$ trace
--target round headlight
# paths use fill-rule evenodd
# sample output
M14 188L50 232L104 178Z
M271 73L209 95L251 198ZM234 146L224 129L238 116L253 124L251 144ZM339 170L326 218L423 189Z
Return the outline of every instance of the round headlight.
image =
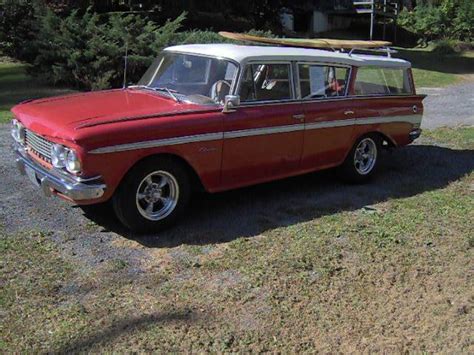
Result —
M51 162L54 167L58 168L62 168L66 166L66 158L68 150L68 149L63 146L59 144L53 144L51 147Z
M11 134L15 141L18 141L18 121L15 119L14 118L11 122Z
M73 150L68 150L66 158L66 169L71 173L78 174L81 170L81 164L76 152Z
M16 119L13 119L11 125L11 134L15 141L19 143L24 143L25 137L25 129L23 125Z

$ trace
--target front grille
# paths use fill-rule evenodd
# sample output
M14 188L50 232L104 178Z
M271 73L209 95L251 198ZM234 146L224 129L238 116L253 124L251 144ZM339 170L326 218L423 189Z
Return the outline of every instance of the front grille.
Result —
M35 154L49 163L51 163L51 147L53 143L27 129L25 131L25 142L28 148Z

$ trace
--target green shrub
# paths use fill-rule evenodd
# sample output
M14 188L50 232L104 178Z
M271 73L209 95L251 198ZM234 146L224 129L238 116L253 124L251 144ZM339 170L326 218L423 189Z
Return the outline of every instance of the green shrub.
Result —
M37 15L38 23L38 33L30 45L36 53L30 73L37 76L50 83L65 85L82 89L91 89L95 90L121 86L123 78L124 58L126 48L128 53L127 82L136 82L146 70L153 60L164 47L177 44L202 43L231 42L214 32L197 30L192 31L178 32L185 17L184 12L174 20L168 21L161 26L143 17L136 15L124 15L116 13L108 16L101 16L88 10L81 15L77 10L62 18L48 8L42 14ZM248 33L270 36L271 32L253 31Z
M227 39L221 36L216 32L208 30L192 30L190 31L177 32L174 37L170 43L175 45L179 44L210 43L242 43L234 40ZM266 37L274 37L271 31L265 31L252 29L246 33L248 34ZM248 42L244 43L248 45Z
M417 6L414 11L403 10L400 14L398 22L401 26L418 35L424 44L431 40L444 39L451 39L469 42L474 40L474 1L470 0L441 0L440 5L436 6L429 4L421 4Z
M448 39L443 39L439 40L433 42L434 45L433 52L443 55L447 55L459 53L466 51L474 50L474 43L460 41L456 40Z
M461 1L456 10L456 15L453 20L452 37L466 42L474 42L474 1L470 0Z
M126 15L114 14L105 19L101 19L97 14L87 11L82 15L75 11L63 18L58 16L49 9L40 19L38 35L33 44L38 53L32 67L31 73L41 77L48 82L88 89L101 89L120 85L123 77L123 65L126 48L128 48L128 69L127 74L130 81L137 81L161 49L171 43L185 17L184 13L173 21L168 21L161 27L137 15Z
M457 52L456 47L456 42L453 40L444 39L436 42L434 47L433 52L441 55L445 55L454 54Z
M161 26L141 15L114 13L107 15L99 15L89 10L76 10L69 12L53 11L51 7L45 6L42 0L7 0L0 4L0 49L5 54L32 64L28 72L48 83L68 86L80 89L101 89L122 86L125 50L128 50L128 67L127 72L128 82L137 82L160 51L166 46L179 44L233 42L220 36L216 32L199 30L178 32L185 17L185 12L173 20L169 20ZM250 34L273 36L270 32L251 30Z
M222 37L217 33L212 31L200 30L190 30L176 33L170 44L176 45L180 44L211 43L218 43L233 42L230 40L228 40Z

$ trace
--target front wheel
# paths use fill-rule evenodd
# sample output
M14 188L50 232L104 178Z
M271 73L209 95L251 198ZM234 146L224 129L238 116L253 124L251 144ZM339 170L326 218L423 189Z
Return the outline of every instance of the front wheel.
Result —
M127 227L132 230L138 232L157 231L169 226L178 219L185 209L189 201L190 195L190 184L188 175L183 165L173 160L165 159L150 159L135 166L126 176L113 197L113 206L118 219Z
M349 153L339 170L339 175L343 180L354 183L362 183L366 182L375 174L378 164L380 152L381 142L380 138L375 135L367 135L358 139Z

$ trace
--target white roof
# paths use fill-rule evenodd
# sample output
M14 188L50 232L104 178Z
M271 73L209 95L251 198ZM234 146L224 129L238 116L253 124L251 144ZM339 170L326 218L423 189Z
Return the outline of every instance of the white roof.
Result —
M200 55L215 56L233 60L242 64L248 61L255 60L286 60L313 61L344 64L358 66L374 66L406 68L411 66L410 62L400 59L379 55L351 54L317 49L290 47L266 46L249 46L229 44L191 44L168 47L164 50L169 51L174 51Z

